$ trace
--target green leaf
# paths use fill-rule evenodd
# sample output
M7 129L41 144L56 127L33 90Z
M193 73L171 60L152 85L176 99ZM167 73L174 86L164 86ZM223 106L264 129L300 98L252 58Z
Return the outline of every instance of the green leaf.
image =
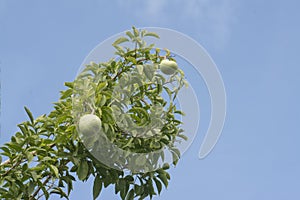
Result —
M53 165L48 166L50 167L50 169L54 174L56 178L59 178L59 171L57 167Z
M32 114L30 110L26 107L24 107L25 110L30 119L31 123L34 124L34 119Z
M86 160L81 160L81 161L77 170L77 174L79 179L83 181L84 180L85 180L88 174L89 169L88 164Z
M153 186L153 182L152 179L148 179L147 181L148 191L149 189L150 198L152 198L152 195L156 195L156 194L155 190Z
M69 199L67 194L62 190L63 189L59 187L55 187L55 189L54 187L50 193L51 194L59 194L60 196L60 198L65 197L67 199Z
M188 137L182 134L179 134L178 137L179 137L186 141L188 140Z
M136 36L134 37L138 37L139 35L139 31L134 27L132 27L134 35Z
M143 48L145 43L144 44L144 40L143 42L140 38L137 38L136 41L138 44L141 50Z
M126 57L126 61L127 60L131 62L133 63L131 64L135 64L133 65L137 64L137 62L135 58L133 57Z
M98 92L99 92L106 88L108 84L106 81L105 82L99 83L96 89Z
M37 181L38 180L38 176L36 172L37 171L31 171L30 173L33 180L33 181ZM33 169L33 168L32 167L32 169Z
M115 119L114 121L113 111L110 107L104 106L103 106L101 110L102 110L102 119L104 123L110 123L110 124L114 123Z
M69 88L73 89L74 85L74 83L72 82L65 82L65 84L64 82L65 86L69 87Z
M35 186L33 182L31 181L30 180L28 187L28 194L31 194L34 190Z
M21 152L23 150L21 145L14 143L8 143L5 145L12 149L16 151L17 152Z
M149 114L146 110L146 109L139 107L133 107L135 108L131 108L129 111L129 113L133 112L131 113L137 113L142 114L148 121L149 117Z
M121 179L119 180L120 194L120 195L122 199L126 199L125 198L127 194L129 189L129 184L125 181L127 180Z
M177 110L173 113L179 114L183 116L185 116L185 113L184 112L180 110Z
M154 37L159 39L160 38L159 35L153 32L148 32L143 35L145 36L149 36Z
M134 35L129 31L127 31L126 34L130 39L133 39L134 37Z
M46 199L49 199L49 194L48 190L47 190L45 185L39 180L38 179L38 184L41 189L42 190L44 195Z
M179 157L176 153L172 152L171 151L172 155L173 163L174 165L178 165L177 164L179 160Z
M142 195L144 191L144 190L143 186L140 186L136 184L134 186L135 193L138 195Z
M147 31L145 30L141 30L141 37L144 37L145 33L147 33Z
M170 168L170 165L168 163L164 163L164 165L163 165L162 169L166 170Z
M143 73L143 65L137 65L136 68L137 66L137 70L140 75L144 74Z
M126 37L121 37L119 38L111 45L116 46L122 43L129 41Z
M157 177L162 181L166 188L168 187L168 180L166 174L162 173L160 173Z
M130 182L134 182L134 177L130 175L128 175L125 177L125 181L126 180Z
M28 163L30 163L33 159L34 156L33 155L31 152L27 152L25 153L27 158Z
M134 139L135 138L131 138L127 141L129 142L126 142L126 143L122 148L130 147Z
M126 200L134 200L134 191L132 188L127 195L126 198Z
M5 152L1 152L2 155L9 157L11 156L11 150L10 152L9 148L5 147L0 147L0 149L1 149ZM2 158L1 156L0 159ZM1 162L2 164L2 161Z
M158 194L160 194L162 190L162 184L158 179L154 177L154 180L157 188Z
M63 91L61 94L63 95L59 98L61 99L62 99L62 100L67 98L71 96L73 92L73 90L71 89L67 89L69 90Z
M123 48L117 45L113 46L117 49L119 55L123 56L125 53L126 52L122 49Z
M181 155L181 153L179 149L175 148L171 148L171 152L172 150L175 154L176 152L176 154L179 158Z
M99 95L98 100L97 98L97 103L98 107L101 107L105 105L106 101L107 100L105 95ZM102 114L102 111L101 112Z
M102 180L101 180L99 175L98 174L95 178L93 188L93 199L95 200L99 195L102 189Z
M152 65L145 65L144 68L144 72L147 78L151 81L153 79L154 73L154 69Z

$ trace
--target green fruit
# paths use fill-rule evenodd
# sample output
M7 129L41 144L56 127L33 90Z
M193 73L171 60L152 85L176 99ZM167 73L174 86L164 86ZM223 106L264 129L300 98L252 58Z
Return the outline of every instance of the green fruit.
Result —
M163 73L167 75L171 75L175 73L177 71L178 67L177 63L174 61L169 60L165 59L166 60L162 60L160 64L160 69Z
M99 134L99 133L101 129L101 121L99 117L95 115L91 114L86 114L81 117L79 121L79 133L85 136L89 137L94 135Z

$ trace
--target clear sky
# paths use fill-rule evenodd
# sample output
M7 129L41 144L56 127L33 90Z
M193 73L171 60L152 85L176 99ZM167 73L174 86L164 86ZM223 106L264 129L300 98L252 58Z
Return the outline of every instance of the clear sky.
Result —
M31 1L0 0L0 54L1 76L1 131L0 144L7 142L13 133L17 130L16 125L27 118L22 106L28 106L36 116L49 112L52 108L52 103L58 100L60 90L64 89L63 83L74 79L78 69L85 56L99 43L114 34L129 29L133 25L137 27L157 26L175 29L188 35L204 46L216 63L222 75L226 89L228 105L227 117L223 133L217 145L211 154L203 160L198 159L199 147L203 139L202 128L190 149L186 152L176 168L171 170L171 180L168 190L164 190L161 196L154 199L171 200L175 199L236 200L273 200L300 199L300 133L299 129L300 115L300 58L299 54L300 38L300 14L299 10L300 2L296 0L279 1L243 0L147 0L73 1L69 0ZM70 200L91 199L91 182L76 184ZM103 191L99 199L117 199L111 187Z

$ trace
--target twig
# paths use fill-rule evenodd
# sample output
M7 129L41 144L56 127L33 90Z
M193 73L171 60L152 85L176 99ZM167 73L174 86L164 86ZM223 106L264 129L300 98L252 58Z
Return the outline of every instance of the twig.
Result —
M121 74L125 71L121 70L116 74L116 76L111 79L114 81L115 81L117 77L121 75Z
M0 174L0 176L4 177L5 176L10 172L16 167L20 165L22 161L22 159L17 162L13 164L13 166L2 174ZM4 161L2 164L1 162L1 167L3 163L3 165L6 164L10 164L10 160L8 160Z
M1 166L5 165L10 164L10 159L6 159L8 160L3 161L0 165Z
M6 160L0 164L0 166L6 165L11 163L11 161L12 160L8 159ZM52 144L48 146L51 148L55 146L55 143ZM33 150L32 155L35 156L37 152L35 150L34 152ZM20 160L18 164L19 164L25 159L21 160ZM15 163L14 165L16 165Z
M38 195L38 194L42 187L41 186L39 187L38 188L29 199L29 200L33 200L36 195ZM42 183L42 185L46 185L50 180L51 179L51 175L49 175L46 180Z

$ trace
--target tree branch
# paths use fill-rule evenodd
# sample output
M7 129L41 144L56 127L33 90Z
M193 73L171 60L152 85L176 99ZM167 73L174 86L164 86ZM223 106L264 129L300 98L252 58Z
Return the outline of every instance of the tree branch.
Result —
M10 168L2 174L0 174L0 176L4 177L5 176L10 172L16 167L20 165L22 161L22 159L18 161L13 164L11 168ZM1 162L1 166L6 164L10 164L10 160L7 160L2 163Z
M37 194L38 196L39 191L41 190L42 186L38 187L37 189L29 199L30 200L34 200L34 198ZM52 176L50 175L49 175L46 180L42 183L42 185L46 185L50 180Z

